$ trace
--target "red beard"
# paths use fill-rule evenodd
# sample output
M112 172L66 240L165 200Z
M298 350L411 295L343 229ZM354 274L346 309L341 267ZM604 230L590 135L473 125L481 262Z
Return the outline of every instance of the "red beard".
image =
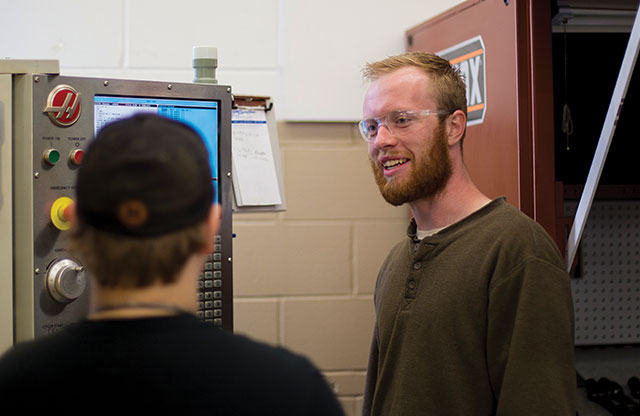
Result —
M418 199L434 197L444 189L451 175L451 161L448 151L448 146L443 123L435 131L432 146L424 148L424 151L412 160L412 169L408 178L400 179L393 177L389 180L384 176L383 168L379 162L369 159L376 182L384 199L395 207Z

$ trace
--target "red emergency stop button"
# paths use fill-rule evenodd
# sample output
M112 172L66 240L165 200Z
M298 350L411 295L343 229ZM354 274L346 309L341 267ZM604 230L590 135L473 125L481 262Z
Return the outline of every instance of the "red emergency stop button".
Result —
M74 165L81 165L84 154L84 151L81 149L74 149L70 154L69 159L70 157L70 162Z

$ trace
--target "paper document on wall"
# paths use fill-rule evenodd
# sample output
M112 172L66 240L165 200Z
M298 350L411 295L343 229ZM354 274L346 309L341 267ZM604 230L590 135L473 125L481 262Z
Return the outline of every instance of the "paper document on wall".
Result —
M282 203L271 145L265 111L261 109L238 109L232 111L232 139L233 181L237 206L254 206L277 205Z

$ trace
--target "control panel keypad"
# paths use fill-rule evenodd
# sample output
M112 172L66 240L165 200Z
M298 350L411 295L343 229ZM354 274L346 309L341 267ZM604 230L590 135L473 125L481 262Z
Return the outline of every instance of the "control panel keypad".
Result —
M222 290L223 286L222 263L222 236L216 235L214 241L214 250L212 254L207 255L203 270L200 274L197 284L198 293L197 294L197 316L200 320L214 324L216 326L222 327L223 312L222 311Z

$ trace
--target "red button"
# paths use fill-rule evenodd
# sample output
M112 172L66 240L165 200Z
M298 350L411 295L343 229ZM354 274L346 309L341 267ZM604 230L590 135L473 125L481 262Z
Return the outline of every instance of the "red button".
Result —
M81 149L76 149L71 152L70 156L70 160L72 164L77 165L81 165L84 154L84 151Z

